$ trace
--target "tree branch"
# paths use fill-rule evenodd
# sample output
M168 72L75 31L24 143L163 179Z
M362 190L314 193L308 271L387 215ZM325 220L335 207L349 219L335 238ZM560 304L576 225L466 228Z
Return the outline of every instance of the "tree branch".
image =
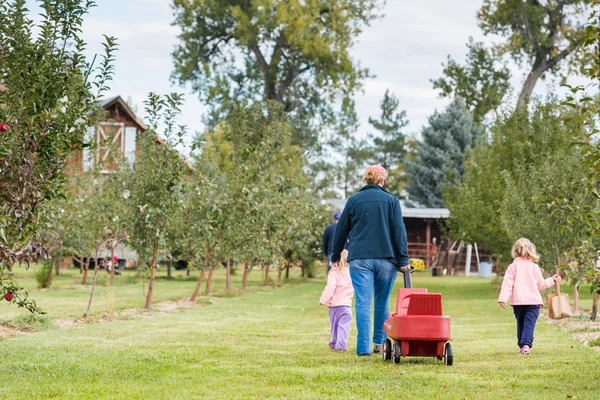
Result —
M556 56L549 59L548 64L548 68L546 69L550 69L552 68L558 63L564 59L572 53L583 41L582 39L579 39L575 41L570 43L569 47L562 51Z
M306 66L300 69L297 69L294 64L289 70L287 75L281 84L279 88L276 96L276 100L283 103L283 98L286 92L297 77L310 69L310 66Z
M268 75L269 70L269 66L265 59L256 42L251 42L248 46L249 48L255 55L258 63L265 76Z

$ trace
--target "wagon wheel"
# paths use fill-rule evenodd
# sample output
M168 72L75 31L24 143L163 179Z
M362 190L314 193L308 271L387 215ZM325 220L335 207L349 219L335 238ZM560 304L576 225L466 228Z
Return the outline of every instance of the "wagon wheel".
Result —
M452 366L453 364L453 353L452 346L450 342L445 343L444 360L444 364L448 366Z
M392 343L390 339L388 338L386 338L383 345L383 349L382 354L383 352L383 360L386 361L391 360L392 356Z
M392 355L394 363L399 364L400 364L401 356L402 356L401 351L401 346L399 342L398 341L394 341Z

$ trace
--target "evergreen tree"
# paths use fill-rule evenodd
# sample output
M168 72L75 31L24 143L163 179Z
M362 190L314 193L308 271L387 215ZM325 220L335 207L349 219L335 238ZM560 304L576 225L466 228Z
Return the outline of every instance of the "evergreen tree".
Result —
M443 113L436 113L429 118L429 125L422 130L422 140L417 147L417 159L408 161L406 172L408 180L407 190L410 201L428 207L443 207L442 194L445 185L451 180L461 180L464 170L463 160L465 154L473 145L480 132L479 128L475 126L473 119L462 99L455 99L446 109Z
M369 138L373 141L374 164L380 164L390 172L390 175L403 175L397 173L393 174L392 171L398 169L403 170L406 151L406 136L402 131L408 124L405 110L398 111L399 101L388 89L380 105L381 109L381 115L379 119L369 118L369 122L378 132L378 134L369 134ZM391 192L399 194L402 189L402 180L398 179L392 180L388 180L388 188Z

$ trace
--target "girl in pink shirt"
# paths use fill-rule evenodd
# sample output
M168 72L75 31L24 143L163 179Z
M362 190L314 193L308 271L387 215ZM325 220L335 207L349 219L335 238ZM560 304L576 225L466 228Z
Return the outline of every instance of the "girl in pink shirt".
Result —
M525 238L521 238L514 243L511 254L516 258L506 271L498 301L500 307L505 308L509 297L517 322L517 331L518 345L522 354L529 355L533 344L535 326L543 300L540 291L545 290L561 279L559 275L544 279L539 266L535 263L540 259L536 251L535 245Z
M351 309L352 299L354 292L347 263L348 250L344 250L341 254L341 259L338 266L335 266L329 270L328 275L327 284L321 296L319 301L321 305L325 305L329 307L329 314L331 326L331 340L329 343L329 347L338 351L347 351L347 345L352 315Z

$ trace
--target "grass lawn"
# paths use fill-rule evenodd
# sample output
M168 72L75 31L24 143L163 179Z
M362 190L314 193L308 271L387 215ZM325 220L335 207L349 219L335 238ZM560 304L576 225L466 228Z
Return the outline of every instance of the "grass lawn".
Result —
M442 399L595 399L599 397L600 353L572 339L570 335L542 319L538 323L532 356L520 356L516 343L514 318L511 311L497 309L495 288L488 279L456 277L433 278L421 273L414 278L414 287L428 287L430 292L443 292L444 313L451 316L455 366L447 367L435 359L403 358L401 366L383 362L380 357L355 357L355 326L351 331L350 353L332 352L327 346L329 326L326 308L316 304L324 283L323 278L275 289L255 290L245 295L226 299L198 308L146 318L140 318L66 328L56 328L0 341L1 373L0 398L180 399L211 398L219 399L250 398L364 399L375 398ZM44 306L57 315L79 315L84 305L57 301L71 295L67 284L63 290L32 293L37 298L49 299ZM194 282L162 281L157 284L156 297L187 295ZM132 295L131 305L141 305L143 298ZM119 304L126 298L124 289L119 294ZM589 294L581 303L589 308ZM115 284L115 293L121 289Z
M30 295L48 315L50 319L63 318L81 318L86 308L89 300L93 271L89 272L87 285L81 285L82 278L78 269L61 270L59 276L54 276L51 289L37 289L35 280L36 266L32 266L28 272L23 268L15 268L15 275L18 279L19 284L29 291ZM90 315L93 316L136 307L144 307L149 280L138 277L137 270L125 270L122 275L116 275L111 285L107 285L109 275L103 270L98 272L97 285ZM188 277L185 271L172 270L172 279L167 279L166 267L161 267L157 271L153 302L183 299L190 297L197 283L199 271L192 271ZM27 311L0 301L0 321L28 315ZM212 295L223 296L225 289L225 275L224 268L215 269L211 290ZM253 268L248 277L248 287L263 285L264 271ZM230 281L234 292L241 290L243 269L239 269ZM208 274L207 270L198 297L203 295ZM290 277L296 279L300 274L300 270L292 270ZM277 272L271 269L269 276L270 280L276 280Z

